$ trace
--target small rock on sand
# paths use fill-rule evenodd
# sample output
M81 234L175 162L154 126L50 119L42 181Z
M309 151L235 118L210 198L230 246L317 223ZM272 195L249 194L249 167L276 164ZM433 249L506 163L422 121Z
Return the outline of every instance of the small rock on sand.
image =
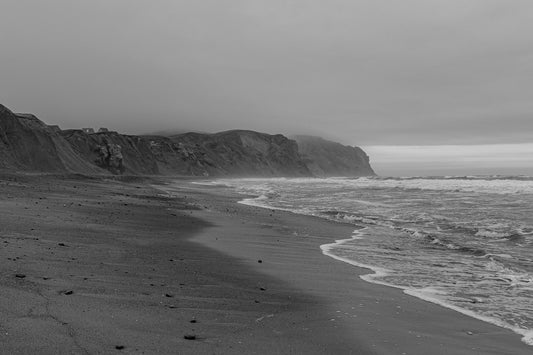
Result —
M24 278L27 276L25 274L21 274L19 273L14 275L16 276L14 277L19 278Z
M196 340L196 335L192 334L185 334L184 337L184 339L189 340Z

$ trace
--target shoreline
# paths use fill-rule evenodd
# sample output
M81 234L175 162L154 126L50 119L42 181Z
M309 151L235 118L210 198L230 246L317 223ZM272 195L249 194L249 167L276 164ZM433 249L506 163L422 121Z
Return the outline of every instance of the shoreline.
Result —
M371 271L367 274L363 274L358 277L369 283L393 288L401 290L406 294L424 301L429 302L481 321L501 328L510 330L516 334L522 336L521 341L529 346L533 346L533 331L527 331L523 329L513 327L495 318L483 316L471 311L440 300L434 297L428 296L422 291L396 285L374 279L387 274L389 270L373 266L361 264L355 261L337 256L330 252L330 248L352 240L357 239L356 230L351 238L336 240L334 243L324 244L320 246L324 255L351 265L355 267L365 269Z
M157 178L124 180L67 176L5 174L0 177L0 268L0 347L5 353L80 354L152 353L169 354L256 354L287 353L391 354L438 354L529 354L531 349L510 332L404 294L398 290L365 282L358 277L366 271L331 259L321 253L320 245L351 234L353 226L287 212L247 206L236 203L242 196L226 189L193 185L190 179ZM171 188L175 197L163 196L160 191Z
M361 239L360 234L367 227L352 225L355 229L349 238L336 239L335 241L320 245L323 254L335 260L340 261L361 269L368 270L368 273L364 273L359 276L361 279L369 283L393 288L401 290L406 294L451 310L498 327L510 330L521 337L521 341L529 346L533 346L533 331L515 327L497 318L482 315L468 309L450 303L426 293L426 289L419 290L397 285L379 280L379 278L392 272L384 268L360 263L356 261L338 256L331 252L332 248L357 239ZM283 208L270 206L264 203L263 195L259 196L242 198L237 203L253 207L283 211L300 215L312 216L320 219L342 223L342 222L310 214L302 213Z
M397 287L366 281L363 277L372 275L372 268L365 268L342 260L344 265L343 272L354 284L350 289L356 296L359 283L365 284L364 288L372 288L369 292L391 294L389 301L398 302L400 308L404 308L402 304L404 300L398 301L398 298L407 298L409 305L413 304L410 314L400 321L401 325L396 330L408 328L414 320L427 323L424 331L428 340L426 345L430 347L440 340L447 350L435 348L431 348L433 353L450 353L451 346L457 349L451 353L465 353L502 354L506 353L513 354L530 353L531 347L520 340L520 335L510 330L479 319L450 308L410 294ZM284 226L287 230L299 228L295 224L295 219L303 221L303 225L323 224L335 231L335 225L342 225L342 223L325 220L318 217L301 215L278 209L272 209L262 206L254 206L238 203L244 199L242 195L235 194L231 197L225 196L224 198L232 200L234 204L251 208L264 218L271 218L271 214L285 215L285 223L291 227ZM353 234L354 225L346 225L344 234L333 234L328 237L322 236L308 243L315 245L314 252L323 256L321 246L332 244L332 240L340 239ZM231 250L205 237L197 236L193 238L212 248L240 258L244 256L235 249ZM407 353L425 353L412 344L404 344ZM397 347L383 346L377 353L396 353ZM447 326L441 325L434 327L439 318L446 319ZM203 186L224 195L229 192L220 192L221 188ZM392 334L391 338L399 344L398 334ZM286 279L286 275L276 273L279 278ZM325 262L336 263L328 257ZM312 292L323 296L325 292ZM427 325L436 329L429 331ZM419 341L415 336L414 343ZM209 216L201 216L208 220ZM380 290L383 286L387 291ZM369 344L375 349L374 344ZM259 210L265 211L260 214Z

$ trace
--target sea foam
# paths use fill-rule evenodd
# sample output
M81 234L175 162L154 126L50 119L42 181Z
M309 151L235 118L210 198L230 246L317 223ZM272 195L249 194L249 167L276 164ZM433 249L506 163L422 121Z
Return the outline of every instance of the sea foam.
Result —
M310 215L359 226L351 238L338 240L321 246L322 254L354 266L372 271L359 277L368 282L400 289L407 294L445 307L480 320L511 330L521 335L524 342L533 346L533 307L530 307L533 294L533 263L529 257L533 232L533 179L526 177L507 179L500 177L448 177L444 178L401 178L255 179L219 180L210 184L226 185L247 196L240 203L253 206Z
M512 331L522 336L521 340L525 343L533 346L533 330L528 330L513 326L495 317L484 316L470 310L455 305L446 301L445 296L448 294L443 290L431 287L427 287L418 289L396 285L388 282L382 281L383 278L392 274L391 270L357 262L357 261L336 255L333 250L347 242L364 238L363 233L367 228L356 230L351 238L337 240L333 243L324 244L320 246L323 254L336 260L341 261L360 268L371 270L372 273L358 276L363 280L367 282L384 286L400 289L406 294L420 299L458 312L465 315Z

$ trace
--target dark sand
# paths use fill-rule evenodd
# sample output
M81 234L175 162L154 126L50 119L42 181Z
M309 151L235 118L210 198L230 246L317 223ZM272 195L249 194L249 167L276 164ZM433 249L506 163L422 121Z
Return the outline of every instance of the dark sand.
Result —
M194 186L183 180L170 198L141 181L124 182L72 177L1 175L0 180L0 354L104 354L108 353L185 354L531 354L533 348L522 343L518 335L406 295L398 290L366 283L357 277L362 270L322 255L318 245L349 236L354 227L307 217L235 204L238 197L222 189Z

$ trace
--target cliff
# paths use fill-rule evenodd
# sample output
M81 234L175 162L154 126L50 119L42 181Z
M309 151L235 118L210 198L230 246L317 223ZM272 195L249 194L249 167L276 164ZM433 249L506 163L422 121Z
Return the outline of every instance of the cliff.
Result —
M82 172L91 174L103 172L99 168L89 163L77 155L69 144L63 139L55 128L48 126L34 116L27 114L15 114L0 104L0 167L6 169L14 169L26 171L34 171L57 172L63 171Z
M91 163L114 174L143 175L155 175L159 174L159 170L149 144L147 140L139 136L123 135L116 132L102 132L89 134L79 130L66 130L61 132L62 137L70 144L79 156Z
M299 157L296 143L281 135L271 135L249 131L231 131L211 134L188 133L170 137L152 136L136 136L122 135L115 132L86 133L81 130L67 130L60 133L79 155L89 162L114 174L155 175L220 176L309 176L310 172Z
M244 130L234 130L212 134L202 133L177 134L169 137L124 135L104 129L95 134L93 130L62 130L56 126L49 126L30 114L15 114L0 104L0 169L48 172L72 172L86 174L170 175L246 177L280 177L350 175L369 175L374 174L368 163L368 158L362 150L315 138L297 137L298 143L280 134L274 135Z
M299 153L304 161L306 165L313 175L318 177L337 176L365 176L376 175L372 168L371 168L368 155L359 147L346 146L339 143L326 140L319 137L301 135L292 137L298 144Z
M273 135L243 130L234 130L213 134L188 133L169 137L170 141L177 147L181 159L180 172L189 175L257 176L311 176L310 172L302 161L298 153L298 148L295 142L282 135ZM167 159L174 163L176 159Z

